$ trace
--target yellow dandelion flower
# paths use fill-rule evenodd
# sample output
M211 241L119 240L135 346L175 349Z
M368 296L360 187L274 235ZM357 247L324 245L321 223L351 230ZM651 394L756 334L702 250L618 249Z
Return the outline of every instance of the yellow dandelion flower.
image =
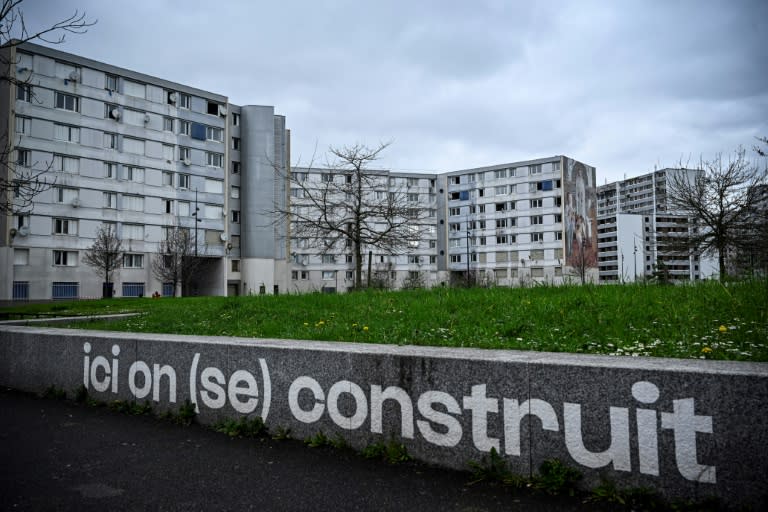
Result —
M303 324L304 326L308 326L310 324L308 322L304 322Z
M364 326L363 329L366 333L367 332L369 331L369 327L368 326Z
M727 332L727 330L726 326L722 325L721 324L718 330L719 330L719 332L723 333Z
M706 347L706 346L702 348L701 352L705 354L712 352L712 349L710 347Z

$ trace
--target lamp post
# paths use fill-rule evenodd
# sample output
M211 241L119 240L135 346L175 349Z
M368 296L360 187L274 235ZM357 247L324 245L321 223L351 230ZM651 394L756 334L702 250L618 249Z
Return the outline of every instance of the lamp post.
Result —
M199 256L198 255L198 224L202 221L199 217L198 196L198 191L195 187L195 210L192 215L195 219L195 257Z
M466 235L466 253L467 261L466 265L467 271L466 269L467 275L467 286L470 287L470 234L471 234L469 230L467 230Z

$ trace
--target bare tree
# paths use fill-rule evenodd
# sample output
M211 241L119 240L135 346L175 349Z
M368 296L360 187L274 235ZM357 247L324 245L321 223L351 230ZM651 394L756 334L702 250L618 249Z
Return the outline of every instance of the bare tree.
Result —
M578 250L574 252L571 258L571 272L579 278L582 285L586 284L589 270L594 266L590 261L586 244L586 240L582 238L582 242L578 246Z
M290 236L306 240L309 246L320 249L321 254L351 252L355 270L354 288L362 288L363 254L374 249L390 254L399 254L417 248L422 234L422 221L428 213L416 203L408 203L406 187L390 185L387 171L373 171L368 168L390 144L382 143L373 149L361 144L329 149L331 159L326 168L319 170L323 178L319 181L307 178L314 173L311 167L287 174L291 189L297 192L291 199L294 203L276 210L277 222L290 221Z
M27 24L22 7L23 0L3 0L0 9L0 84L5 88L17 89L8 92L14 97L23 96L29 101L35 101L34 90L30 85L32 74L31 70L18 70L19 60L13 49L26 42L40 41L52 44L62 44L67 33L81 34L96 23L86 21L86 14L76 11L70 16L48 27L31 27ZM47 175L53 163L30 161L30 152L14 151L17 141L13 140L6 124L0 131L0 213L13 214L25 213L31 211L35 197L51 187L56 180Z
M151 268L155 277L163 283L172 283L172 295L177 297L177 291L180 292L189 287L196 272L205 261L197 256L195 237L191 233L189 228L175 227L168 227L165 239L160 244L158 256L152 260Z
M116 232L112 224L103 224L97 229L96 238L93 244L85 253L83 260L85 264L95 269L99 275L104 277L103 298L112 298L112 277L115 271L119 269L122 265L122 242L117 236Z
M738 251L747 248L752 242L749 235L753 230L753 219L752 212L756 211L766 179L766 172L748 161L744 148L739 148L729 157L717 156L711 161L700 161L700 172L685 172L670 173L667 185L667 206L676 213L687 215L691 222L691 229L677 236L679 248L695 253L717 255L718 267L721 281L727 277L727 259L729 251Z

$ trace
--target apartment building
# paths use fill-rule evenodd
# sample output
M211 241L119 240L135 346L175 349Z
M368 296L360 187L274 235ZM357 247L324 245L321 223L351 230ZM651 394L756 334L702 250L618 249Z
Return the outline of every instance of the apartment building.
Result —
M4 299L57 299L102 296L103 278L82 262L85 251L93 244L98 227L108 223L120 237L125 255L114 279L116 296L142 296L157 293L170 294L171 284L158 281L151 269L169 227L181 227L194 234L195 252L202 264L184 290L184 294L219 295L251 292L266 286L272 291L288 284L285 251L278 226L263 217L267 207L285 199L283 184L275 179L275 166L287 166L289 142L284 117L275 115L273 107L233 105L221 95L32 44L3 49L12 71L22 86L0 85L0 121L7 130L10 149L6 179L13 179L12 170L30 174L43 171L50 187L36 196L29 208L24 208L19 197L5 198L17 208L0 220L0 287Z
M691 179L702 170L664 168L647 174L600 186L597 190L599 267L600 282L628 282L656 276L675 281L690 281L709 277L715 273L715 262L710 258L680 250L675 247L675 238L681 233L687 233L691 227L687 217L671 209L667 203L667 186L673 174L688 173Z
M516 286L537 283L561 284L565 282L597 282L597 212L595 178L595 168L564 156L546 158L446 173L438 177L440 192L446 204L439 220L438 233L442 242L439 246L439 270L445 270L453 282L465 280L505 286Z
M196 270L177 292L186 295L224 295L346 291L355 286L357 263L349 243L304 234L291 219L278 212L311 207L304 192L289 177L303 176L308 190L338 182L340 194L349 175L336 169L290 169L290 135L285 118L269 106L231 104L226 96L37 45L25 44L3 50L20 85L0 84L0 122L6 127L10 149L6 180L14 179L13 171L43 174L50 185L25 206L23 197L6 198L15 207L0 219L0 291L3 300L35 300L101 297L105 278L82 261L102 225L111 227L122 242L122 266L112 278L115 296L124 297L173 294L173 285L158 278L153 269L170 229L183 228L194 238ZM597 279L597 205L594 168L564 156L546 158L437 174L408 173L372 170L366 172L372 198L397 198L411 234L408 243L396 248L363 247L360 269L364 284L389 288L426 287L463 283L511 286Z
M302 293L313 291L333 292L346 291L355 287L356 275L355 251L349 238L335 233L318 234L314 226L302 229L301 218L320 217L320 211L341 229L354 221L353 202L359 199L367 212L361 221L369 227L386 220L377 216L376 212L387 210L393 221L401 225L398 247L393 247L387 242L362 249L361 278L363 285L391 289L414 287L432 287L444 281L446 277L438 272L437 238L438 196L436 189L437 175L393 172L382 170L366 170L364 188L362 194L355 190L356 173L350 170L315 168L293 168L290 184L290 205L295 213L289 226L290 242L291 282L290 291ZM323 206L318 209L316 205L321 202Z

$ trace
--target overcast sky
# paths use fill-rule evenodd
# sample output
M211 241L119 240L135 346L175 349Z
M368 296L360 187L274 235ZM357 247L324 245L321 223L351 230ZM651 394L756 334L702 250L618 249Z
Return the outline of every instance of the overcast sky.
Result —
M654 169L754 145L754 136L768 136L768 1L453 1L217 1L133 0L129 2L98 0L27 0L22 4L29 29L52 24L78 9L99 22L84 35L70 35L58 49L228 96L232 104L274 105L292 131L292 161L306 165L316 148L320 157L329 146L393 141L382 157L381 167L397 170L442 172L563 154L597 167L598 184L648 172Z

